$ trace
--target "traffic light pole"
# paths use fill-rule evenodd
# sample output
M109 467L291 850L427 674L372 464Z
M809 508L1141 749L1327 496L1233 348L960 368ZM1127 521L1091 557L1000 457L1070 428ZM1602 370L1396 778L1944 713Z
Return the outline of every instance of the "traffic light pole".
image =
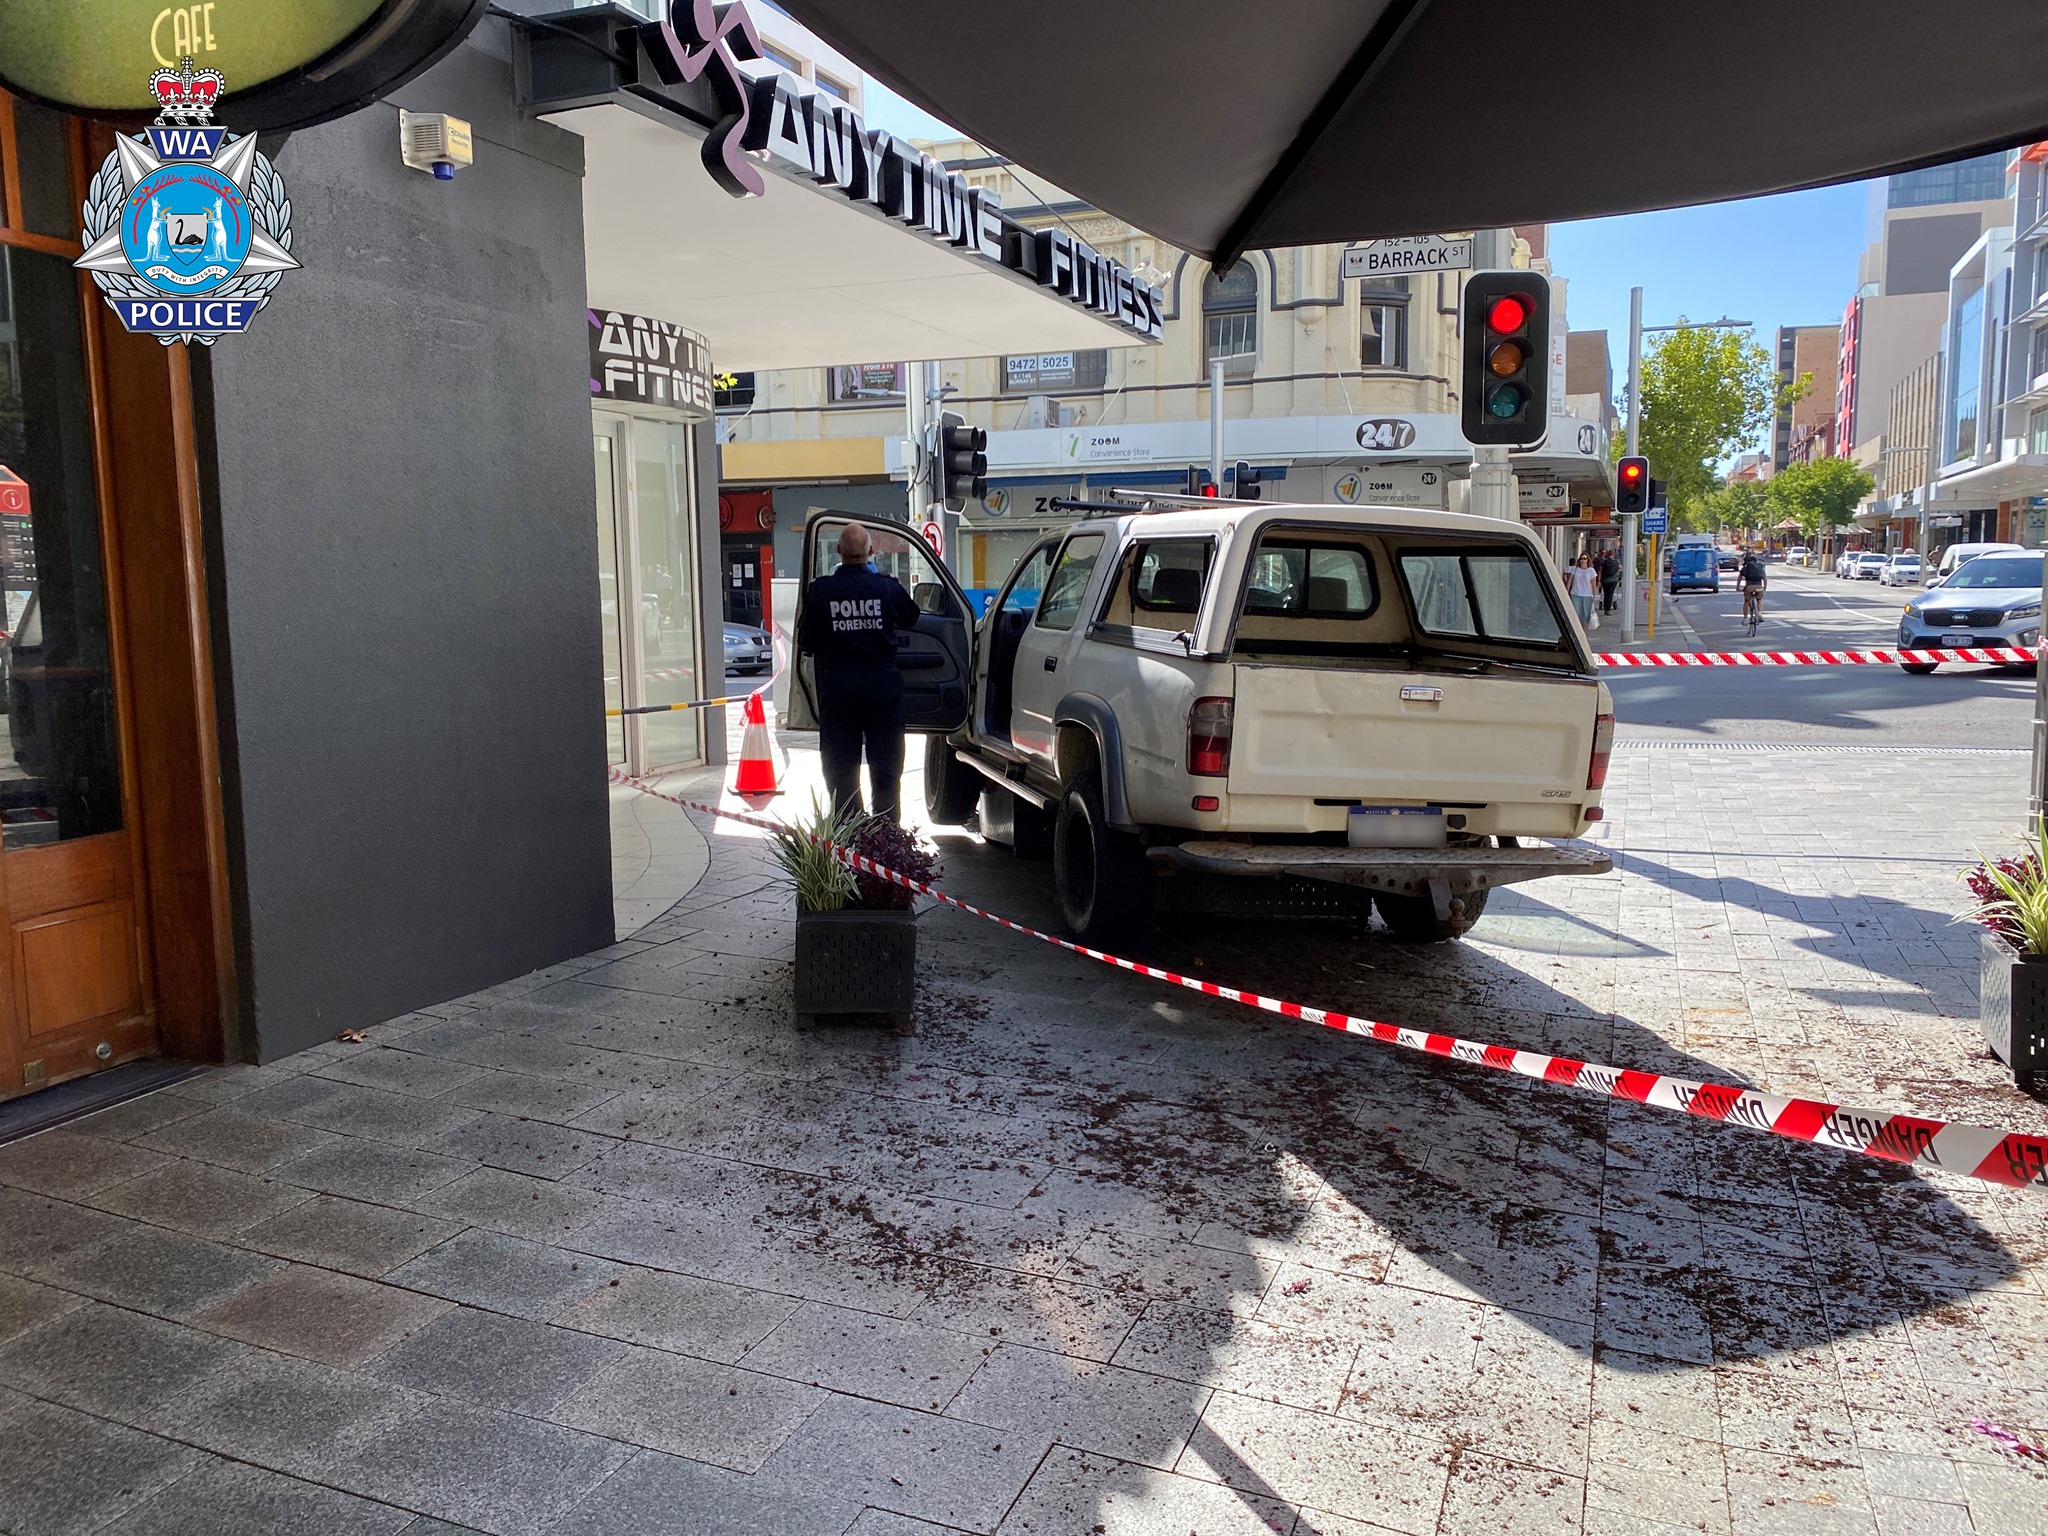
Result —
M1627 400L1626 453L1632 457L1639 454L1641 373L1640 364L1643 289L1638 286L1631 289L1626 382ZM1624 518L1623 584L1621 629L1624 644L1634 643L1636 635L1638 581L1636 576L1640 519L1630 515ZM1653 569L1648 573L1654 583L1659 573Z
M1210 483L1215 489L1215 494L1221 497L1224 480L1225 364L1219 359L1212 359L1210 365Z

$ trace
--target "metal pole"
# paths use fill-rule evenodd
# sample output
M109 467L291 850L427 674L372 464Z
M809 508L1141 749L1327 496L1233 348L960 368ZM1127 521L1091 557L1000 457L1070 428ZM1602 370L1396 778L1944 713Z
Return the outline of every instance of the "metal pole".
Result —
M1212 359L1210 365L1210 480L1218 496L1223 495L1224 469L1224 385L1225 365L1222 359Z
M1631 289L1630 320L1626 374L1627 416L1626 421L1626 452L1632 457L1639 452L1640 430L1640 362L1643 288L1638 286ZM1627 528L1622 623L1623 643L1633 643L1636 637L1638 587L1636 569L1638 551L1639 519L1632 516L1624 519ZM1653 568L1649 574L1653 583L1658 577Z
M921 523L928 496L929 465L925 429L929 414L927 365L920 363L906 364L904 397L906 431L910 441L910 458L911 468L906 491L907 506L906 521L914 528Z

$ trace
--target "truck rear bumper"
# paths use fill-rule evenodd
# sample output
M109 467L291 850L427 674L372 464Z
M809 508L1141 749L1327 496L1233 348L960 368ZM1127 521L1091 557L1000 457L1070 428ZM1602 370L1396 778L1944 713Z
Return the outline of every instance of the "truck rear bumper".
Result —
M1454 896L1557 875L1610 873L1612 859L1599 849L1543 845L1505 848L1365 849L1197 841L1149 849L1149 857L1163 865L1207 874L1238 877L1294 876L1396 894Z

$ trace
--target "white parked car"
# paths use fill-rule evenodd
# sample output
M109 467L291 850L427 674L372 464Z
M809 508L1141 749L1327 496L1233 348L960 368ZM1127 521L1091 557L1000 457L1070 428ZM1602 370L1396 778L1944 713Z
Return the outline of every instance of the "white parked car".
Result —
M1916 552L1903 551L1892 554L1886 561L1880 576L1882 583L1888 586L1904 586L1920 584L1922 577L1922 560Z
M1929 578L1929 585L1942 585L1961 565L1981 556L1990 554L2007 555L2028 553L2021 545L2007 543L1961 543L1951 545L1942 551L1941 560Z
M1832 573L1838 578L1852 578L1855 573L1855 564L1864 551L1858 550L1845 550L1836 557Z
M1786 551L1786 563L1799 566L1807 566L1811 560L1811 552L1807 546L1793 546Z
M1179 500L1079 522L1031 547L971 636L959 584L896 524L860 519L912 588L941 581L946 589L905 643L906 724L927 732L926 807L942 826L984 816L984 829L1024 850L1050 843L1059 907L1069 929L1093 942L1142 932L1155 908L1253 913L1283 908L1362 915L1368 899L1398 936L1439 941L1465 932L1497 884L1611 868L1602 851L1518 840L1575 838L1598 820L1613 731L1613 707L1544 545L1518 526L1484 518L1406 509ZM824 566L848 514L819 513L805 531L805 581ZM815 713L811 664L800 653L789 723L807 729Z

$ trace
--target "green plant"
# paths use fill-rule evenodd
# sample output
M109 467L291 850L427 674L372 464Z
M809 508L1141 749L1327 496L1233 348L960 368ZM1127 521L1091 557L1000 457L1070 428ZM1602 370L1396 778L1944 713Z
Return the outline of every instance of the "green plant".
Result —
M826 912L839 910L849 904L857 889L854 871L839 858L832 845L847 846L860 819L858 812L840 812L829 801L814 799L808 815L779 826L771 835L771 849L787 883L794 889L800 912Z
M1973 921L1985 927L2024 957L2048 957L2048 819L2035 823L2034 846L2022 857L1982 861L1978 866L1958 874L1978 899L1976 905L1956 921Z

